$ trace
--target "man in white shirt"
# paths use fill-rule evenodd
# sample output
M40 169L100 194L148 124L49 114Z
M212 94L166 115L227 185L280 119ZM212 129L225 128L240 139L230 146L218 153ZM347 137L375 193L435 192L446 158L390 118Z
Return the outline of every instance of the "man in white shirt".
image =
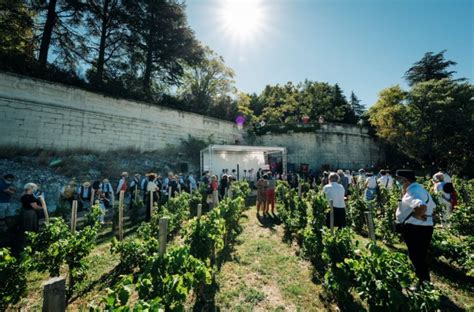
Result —
M377 180L379 187L384 188L390 190L393 186L393 179L388 173L386 170L382 170L380 171L381 177Z
M409 257L415 268L415 273L421 282L430 281L428 254L428 250L431 242L433 231L433 220L432 215L436 205L433 200L428 191L424 189L422 185L417 184L414 171L410 170L398 170L396 174L397 179L403 186L403 197L396 212L396 217L399 224L403 224L403 230L402 234L408 248Z
M325 194L329 203L332 199L334 211L334 226L341 228L346 227L345 199L344 194L345 196L345 190L343 186L338 183L339 177L340 176L336 173L333 172L329 174L329 183L323 187L323 191ZM327 225L329 228L329 220L330 216L328 213L327 220Z

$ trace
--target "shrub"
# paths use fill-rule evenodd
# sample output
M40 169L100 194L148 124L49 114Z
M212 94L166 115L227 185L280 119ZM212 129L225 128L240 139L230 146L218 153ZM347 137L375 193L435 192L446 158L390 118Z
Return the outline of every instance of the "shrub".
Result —
M7 309L8 305L17 303L26 292L26 281L27 283L26 274L30 263L28 255L24 254L18 259L11 255L10 250L6 248L1 248L0 251L0 310L4 311Z

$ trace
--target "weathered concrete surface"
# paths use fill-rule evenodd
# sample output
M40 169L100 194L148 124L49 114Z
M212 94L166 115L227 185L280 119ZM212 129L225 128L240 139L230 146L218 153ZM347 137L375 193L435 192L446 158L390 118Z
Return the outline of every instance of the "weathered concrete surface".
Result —
M140 102L113 98L75 88L31 78L4 73L0 73L0 141L0 145L10 145L28 147L64 149L81 148L103 151L132 147L142 150L155 150L166 146L179 144L181 139L186 139L188 135L207 140L211 135L214 142L220 144L228 144L243 143L245 131L237 129L234 123L191 113L155 106Z

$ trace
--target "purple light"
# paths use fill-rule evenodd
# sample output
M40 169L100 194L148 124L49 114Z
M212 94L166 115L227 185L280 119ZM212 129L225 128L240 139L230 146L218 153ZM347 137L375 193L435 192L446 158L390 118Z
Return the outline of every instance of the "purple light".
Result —
M240 116L237 116L235 121L238 126L243 126L243 125L245 122L245 117L238 115Z

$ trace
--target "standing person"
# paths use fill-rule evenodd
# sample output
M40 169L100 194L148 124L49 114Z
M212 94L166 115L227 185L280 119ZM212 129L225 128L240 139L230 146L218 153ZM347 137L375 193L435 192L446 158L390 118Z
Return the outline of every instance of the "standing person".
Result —
M86 181L79 187L78 192L78 203L80 208L78 209L89 211L91 207L92 194L92 190L91 183L87 181Z
M442 174L443 175L443 179L444 183L452 183L452 180L450 176L446 171L447 170L445 170L441 168L439 168L439 172L436 173L433 177L434 179L434 176L438 174Z
M442 211L441 220L442 226L444 227L448 226L448 220L450 215L452 211L451 198L451 193L445 192L445 188L448 183L444 183L444 174L441 172L439 172L434 175L433 183L434 181L433 192L439 195L439 204L441 204Z
M381 177L377 180L378 186L382 188L384 188L388 190L392 189L393 185L393 178L389 175L387 170L380 170Z
M197 189L197 183L195 178L193 174L191 172L188 177L188 181L191 193L192 191Z
M0 180L0 220L4 221L8 215L10 208L10 204L12 195L16 193L16 189L13 185L13 182L15 178L13 174L7 174L2 177L4 178Z
M363 189L364 187L365 182L367 178L366 174L364 169L359 169L358 173L359 173L356 181L359 188L359 189Z
M228 176L224 174L221 179L220 181L219 188L219 196L222 201L226 195L226 193L228 190L229 185Z
M416 182L415 173L411 170L398 170L396 173L396 178L402 185L402 190L403 196L401 202L396 212L396 216L398 223L403 225L402 235L407 246L409 257L415 268L416 275L421 282L430 281L428 254L433 232L433 220L432 215L436 205L428 191L423 188L423 186Z
M369 201L374 199L377 193L377 181L375 176L370 172L368 174L367 172L367 177L365 183L364 182L365 192L365 200Z
M122 172L121 177L118 184L116 191L116 195L118 199L120 195L120 192L122 191L126 192L128 188L127 180L128 176L128 173L126 172Z
M212 209L218 205L219 201L218 186L219 188L219 186L216 174L211 177L211 180L209 186L211 192L210 197L210 201L207 202L210 204L210 209Z
M78 190L76 181L73 179L66 185L62 187L60 191L59 202L61 206L66 205L66 208L67 207L69 211L72 207L72 205L73 201L77 199L77 190Z
M38 189L37 185L33 183L27 183L24 187L24 192L20 199L22 207L23 220L22 225L24 231L33 232L39 232L39 220L38 216L43 212L41 198L36 198L34 195Z
M329 173L326 171L324 171L321 178L321 184L324 186L328 184L329 182Z
M101 192L106 199L107 199L104 203L105 208L107 208L111 207L112 202L113 198L113 188L109 180L105 178L102 182L100 186L100 188Z
M261 175L259 180L258 180L256 184L257 192L257 217L259 217L260 208L262 208L262 212L265 213L266 207L266 193L267 179L266 175Z
M265 213L267 216L271 205L271 212L274 216L275 214L275 194L276 182L271 173L270 171L267 175L267 181L266 192L266 198Z
M344 174L343 170L339 169L337 172L337 173L339 177L339 182L344 188L345 192L345 196L349 195L348 194L349 186L349 181L345 174Z
M345 192L344 187L338 183L339 177L337 173L331 172L328 176L329 183L323 187L323 191L325 194L328 202L333 201L334 219L334 225L340 228L344 228L346 225L346 217L344 196ZM327 226L330 227L330 212L327 215Z

